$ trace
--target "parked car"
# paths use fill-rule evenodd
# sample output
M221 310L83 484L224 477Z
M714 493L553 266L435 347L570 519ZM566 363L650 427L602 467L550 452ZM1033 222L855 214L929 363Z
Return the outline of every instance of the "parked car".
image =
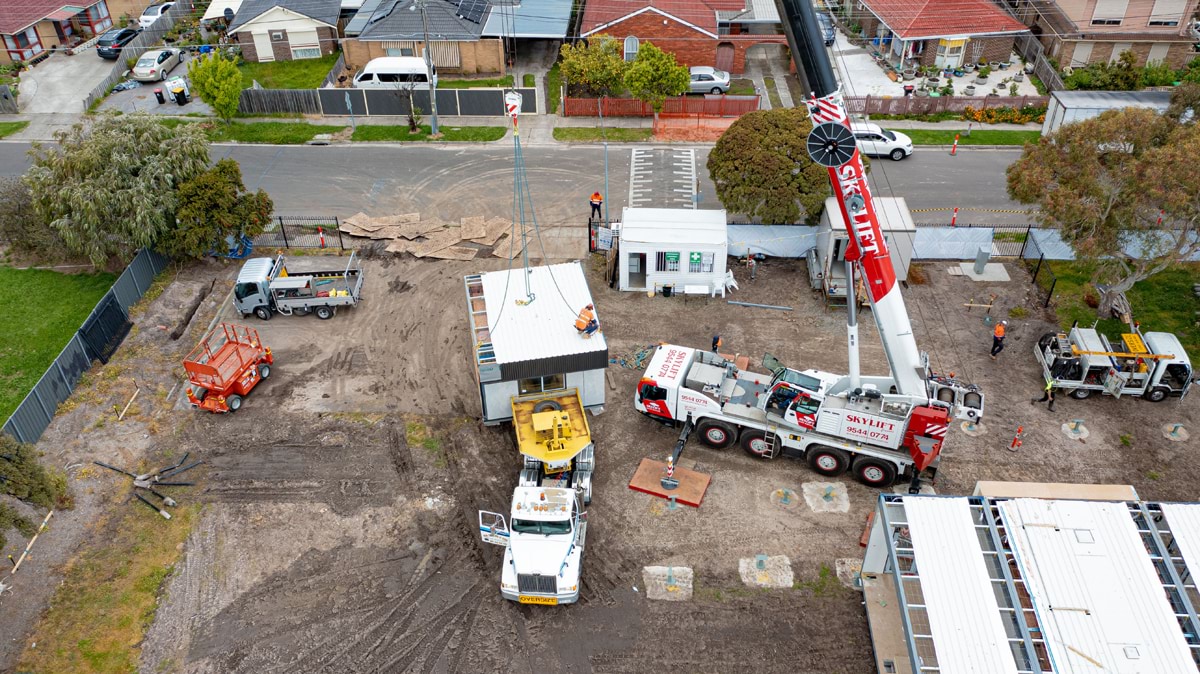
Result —
M723 94L727 92L730 86L730 73L705 66L695 66L690 68L690 93L711 94Z
M139 23L142 28L150 27L154 23L174 5L173 1L161 4L151 5L147 7L139 18Z
M139 58L131 72L130 78L140 81L158 81L165 80L169 72L182 62L182 53L180 49L169 48L167 49L155 50L146 52Z
M114 28L102 34L97 43L97 54L102 58L115 60L119 57L124 46L125 46L141 33L141 28Z
M833 20L827 13L821 12L816 14L821 30L822 37L824 41L825 46L829 47L834 44L836 35Z
M876 124L861 122L851 123L851 129L854 134L858 148L862 154L870 156L886 156L896 161L902 160L913 153L913 145L910 137L902 133L883 129Z

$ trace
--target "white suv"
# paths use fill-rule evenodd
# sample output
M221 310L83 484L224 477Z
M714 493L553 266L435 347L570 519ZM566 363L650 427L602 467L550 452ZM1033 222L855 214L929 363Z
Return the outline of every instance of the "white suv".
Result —
M870 156L886 156L896 161L902 160L913 153L913 146L911 138L902 133L886 130L875 124L862 122L855 122L850 125L858 147L861 153Z

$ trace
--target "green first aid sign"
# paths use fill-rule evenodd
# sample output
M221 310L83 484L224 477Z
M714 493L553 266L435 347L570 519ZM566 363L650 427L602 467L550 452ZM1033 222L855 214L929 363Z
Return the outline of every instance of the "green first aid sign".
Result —
M691 265L696 265L700 264L701 260L701 253L697 252L691 252L689 260Z

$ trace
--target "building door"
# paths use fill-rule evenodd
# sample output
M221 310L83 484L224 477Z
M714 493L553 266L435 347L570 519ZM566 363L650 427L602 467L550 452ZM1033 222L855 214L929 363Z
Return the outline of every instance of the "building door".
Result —
M270 34L266 32L255 32L253 35L254 44L258 62L270 62L275 60Z
M628 285L627 289L632 290L646 289L646 253L630 253L628 257Z
M717 47L715 65L716 69L728 72L732 70L734 62L735 48L733 44L728 42L722 42Z

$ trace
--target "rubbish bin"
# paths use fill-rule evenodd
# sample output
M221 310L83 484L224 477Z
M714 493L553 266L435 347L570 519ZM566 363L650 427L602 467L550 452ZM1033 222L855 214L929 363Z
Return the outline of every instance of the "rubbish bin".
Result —
M913 95L915 89L915 85L904 85L903 89L905 97Z
M186 105L188 101L186 91L181 86L180 88L174 89L172 93L176 103L180 106Z
M667 298L672 297L673 293L673 286L667 285L662 287L662 296Z
M154 88L154 94L157 100L158 104L164 104L166 101L162 88Z

